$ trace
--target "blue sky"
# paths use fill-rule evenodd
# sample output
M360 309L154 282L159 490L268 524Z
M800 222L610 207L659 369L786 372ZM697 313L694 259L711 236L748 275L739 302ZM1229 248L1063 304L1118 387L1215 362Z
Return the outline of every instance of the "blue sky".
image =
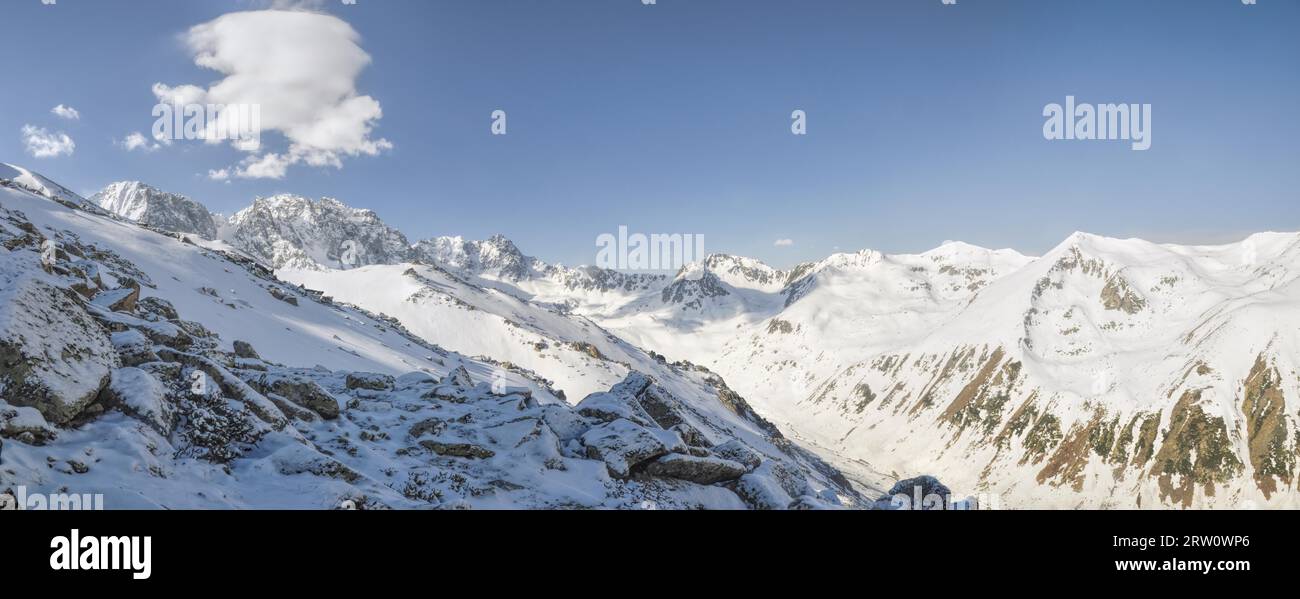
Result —
M704 234L707 250L751 255L780 266L864 247L893 252L923 251L950 239L1038 254L1075 231L1180 242L1226 242L1258 230L1300 230L1300 2L1263 0L1251 7L1234 0L959 0L955 6L927 0L660 0L650 7L637 0L358 0L356 6L326 1L320 8L355 27L372 62L355 81L356 91L383 106L371 135L393 146L374 155L344 156L340 168L295 164L283 178L209 180L208 171L234 166L246 155L229 146L182 142L151 152L125 150L116 140L153 125L154 83L209 85L223 75L196 65L180 34L226 13L263 8L265 4L232 0L57 0L6 0L0 48L6 81L0 88L0 161L24 164L81 192L91 192L114 180L136 179L198 199L216 211L232 213L259 195L290 192L371 208L413 239L448 233L480 238L503 232L534 256L570 264L593 262L596 237L627 224L633 232ZM1043 138L1043 107L1068 95L1087 103L1150 103L1153 115L1152 149L1136 153L1123 141L1048 141ZM72 155L36 159L23 147L25 125L66 133L77 143ZM799 108L808 114L808 135L791 135L790 113ZM508 135L491 136L491 112L507 111ZM50 113L59 103L78 109L75 122ZM273 132L263 142L281 152L288 142Z

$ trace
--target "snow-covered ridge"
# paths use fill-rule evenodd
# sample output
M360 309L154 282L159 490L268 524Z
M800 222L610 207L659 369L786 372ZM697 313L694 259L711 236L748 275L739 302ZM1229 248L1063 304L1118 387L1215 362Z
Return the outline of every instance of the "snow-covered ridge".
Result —
M648 360L688 359L719 373L763 415L845 468L871 465L861 472L935 473L958 488L977 488L999 493L1007 506L1300 506L1296 416L1286 403L1300 394L1300 320L1300 233L1260 233L1236 243L1207 246L1167 244L1074 233L1040 258L951 241L921 254L890 254L869 250L837 254L783 271L744 257L712 255L669 276L560 268L529 257L503 237L478 242L445 237L411 245L406 257L365 269L282 270L288 277L391 316L426 337L487 358L518 364L581 394L613 383L629 371L656 368ZM307 256L300 262L320 265L309 246L284 237L271 254ZM401 279L402 294L381 293Z
M0 366L0 491L104 493L107 508L291 507L432 508L778 509L868 506L860 487L783 435L713 373L691 364L672 364L624 344L572 344L602 367L627 359L627 369L602 391L568 401L536 373L495 359L467 357L430 343L399 321L284 282L258 262L68 203L8 181L0 185L0 348L6 358ZM408 278L416 295L446 283L490 297L501 292L469 285L428 265ZM555 313L555 323L520 321L514 325L551 334L571 323ZM264 207L302 215L299 202L285 199ZM541 316L508 297L497 310L518 309L524 318ZM57 244L55 256L44 253L48 240Z

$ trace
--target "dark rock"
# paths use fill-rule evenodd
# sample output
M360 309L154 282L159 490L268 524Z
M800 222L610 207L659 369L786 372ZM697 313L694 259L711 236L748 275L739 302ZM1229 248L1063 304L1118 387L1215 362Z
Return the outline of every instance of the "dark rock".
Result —
M750 470L757 468L761 464L763 457L758 452L737 439L733 439L713 447L712 452L718 456L731 461L740 463Z
M951 504L952 493L949 488L944 485L934 477L929 475L899 481L885 494L876 501L876 507L880 509L903 509L933 511L947 509Z
M395 386L395 380L392 376L381 374L353 372L346 375L346 387L349 389L364 389L378 391L392 390Z
M474 459L486 459L494 456L495 452L478 446L466 443L445 443L429 440L423 440L419 442L422 447L439 455L453 457L460 457Z
M163 320L175 320L179 318L178 313L170 302L161 298L155 297L145 297L137 302L137 308L141 313L154 315Z
M669 454L647 465L646 473L652 475L680 479L706 485L737 479L748 471L745 466L739 463L715 457L700 457L678 454Z
M240 358L256 360L261 360L261 358L252 345L244 341L237 340L233 342L234 354Z
M587 457L604 461L610 474L619 478L627 478L637 466L675 451L685 451L685 445L675 432L648 428L625 419L620 419L592 428L582 435L581 442L585 446Z

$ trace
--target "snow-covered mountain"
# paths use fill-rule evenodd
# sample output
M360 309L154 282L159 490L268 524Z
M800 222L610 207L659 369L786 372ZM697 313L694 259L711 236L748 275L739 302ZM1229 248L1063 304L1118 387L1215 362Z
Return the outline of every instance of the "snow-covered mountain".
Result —
M382 222L374 212L349 207L334 199L326 198L316 201L293 195L278 195L273 197L256 199L252 205L233 215L222 235L224 240L266 261L277 268L312 269L353 267L374 264L392 264L409 260L413 256L405 235Z
M1300 365L1296 365L1300 307L1300 234L1262 233L1228 246L1185 246L1113 239L1077 233L1040 258L952 242L918 255L891 255L869 250L839 254L782 271L745 257L714 255L668 276L553 266L527 256L502 236L481 242L442 238L394 247L359 269L318 268L329 261L273 261L283 277L395 319L419 336L458 351L517 366L577 397L609 386L633 372L652 372L679 358L717 372L765 418L866 485L878 489L897 478L932 472L956 488L997 495L1002 505L1040 507L1221 507L1298 505L1296 458L1300 451L1294 399L1300 395ZM228 238L233 247L265 257L318 250L287 235L269 251L251 238ZM331 217L312 222L312 239L345 226Z
M103 209L137 222L168 231L196 234L206 239L213 239L217 237L218 220L203 205L184 196L164 192L139 182L118 182L109 185L90 199Z
M65 492L103 494L105 507L488 508L816 508L870 506L862 491L879 492L851 481L762 418L716 374L687 363L671 364L615 341L574 351L611 365L614 355L642 368L590 376L613 383L582 398L570 397L529 369L488 357L474 358L443 348L395 319L283 281L248 251L226 251L229 244L164 233L60 195L63 190L20 169L5 167L0 193L0 492L18 498ZM311 206L283 198L261 206L275 218L260 221L283 240L311 215L349 220L329 226L376 229L367 215L332 204ZM603 333L578 330L558 313L543 321L540 310L499 296L493 313L516 309L530 330L583 338ZM454 283L450 276L430 267L406 277L412 290ZM467 286L461 292L487 306L498 292ZM243 223L270 218L249 213Z

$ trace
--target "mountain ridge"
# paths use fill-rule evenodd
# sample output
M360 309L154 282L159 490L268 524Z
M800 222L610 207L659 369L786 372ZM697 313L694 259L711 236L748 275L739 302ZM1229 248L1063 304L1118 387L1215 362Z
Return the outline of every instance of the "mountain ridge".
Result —
M504 236L477 243L449 236L428 244L439 249L409 259L446 269L454 279L427 272L426 283L408 299L366 292L398 277L399 266L386 275L334 269L285 276L365 305L379 306L424 335L516 360L579 389L592 367L623 351L601 341L609 335L656 356L682 357L718 372L765 417L805 439L839 466L869 463L871 471L933 472L963 488L995 490L1013 504L1043 506L1183 506L1296 505L1300 414L1286 401L1300 394L1300 365L1288 356L1300 345L1289 313L1300 311L1300 234L1265 232L1225 245L1180 245L1075 232L1038 258L951 241L920 254L887 254L872 250L838 253L782 271L750 258L715 253L665 276L555 266L528 257ZM490 319L453 310L430 322L420 312L460 305L474 306ZM476 319L486 336L450 332L446 324ZM514 331L531 331L513 345L493 347L477 339L510 339ZM530 344L582 349L519 352ZM583 318L597 328L573 328ZM567 355L557 367L550 355ZM583 366L585 351L597 361ZM302 251L291 243L279 251Z

